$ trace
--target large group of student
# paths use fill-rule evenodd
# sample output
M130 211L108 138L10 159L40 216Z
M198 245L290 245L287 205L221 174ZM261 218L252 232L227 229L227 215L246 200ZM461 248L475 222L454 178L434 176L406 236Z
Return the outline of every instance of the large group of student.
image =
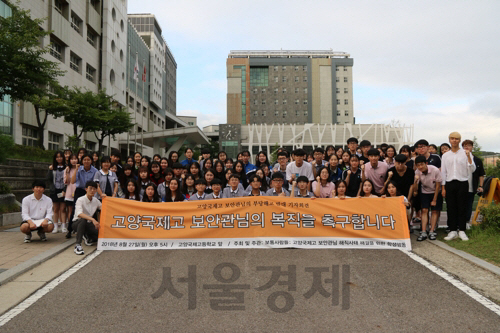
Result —
M122 163L119 151L112 152L110 157L88 152L82 148L75 154L69 150L56 152L48 171L47 182L50 187L50 199L43 194L47 183L37 180L33 185L34 193L23 199L21 231L25 234L25 242L31 242L31 232L36 230L42 241L46 240L46 232L63 232L70 239L72 232L76 233L75 253L83 255L82 239L87 246L96 241L99 227L97 211L101 208L102 198L107 196L145 202L173 202L254 196L283 196L299 198L330 198L335 199L403 196L407 211L409 225L421 223L421 230L417 240L436 240L436 230L445 197L447 204L449 233L445 240L457 238L467 241L466 224L470 219L475 194L482 191L484 172L481 160L472 154L473 142L465 139L460 146L461 138L460 133L454 132L449 135L449 143L443 143L439 148L423 139L416 142L414 146L403 145L398 152L393 145L383 144L375 149L368 140L348 139L345 147L328 146L324 149L319 146L309 153L300 148L290 152L283 148L277 149L275 161L271 161L266 152L260 151L252 161L250 151L241 151L233 161L223 150L213 157L208 149L203 149L198 160L193 159L194 150L188 147L183 152L185 159L180 160L181 152L171 151L166 158L156 154L152 158L136 152Z

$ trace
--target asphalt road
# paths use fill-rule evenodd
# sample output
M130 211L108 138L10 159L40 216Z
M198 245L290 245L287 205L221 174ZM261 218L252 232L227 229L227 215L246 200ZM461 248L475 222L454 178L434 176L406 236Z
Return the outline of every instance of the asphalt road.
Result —
M446 281L398 250L357 250L243 249L239 250L105 251L30 307L0 328L0 332L161 332L235 332L332 332L499 332L500 317Z

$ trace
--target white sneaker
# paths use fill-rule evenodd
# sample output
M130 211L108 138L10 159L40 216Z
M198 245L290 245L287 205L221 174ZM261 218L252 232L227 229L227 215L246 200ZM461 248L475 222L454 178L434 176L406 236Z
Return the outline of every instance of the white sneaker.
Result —
M52 233L54 234L58 233L58 224L56 223L54 223L54 227Z
M458 233L458 237L463 241L468 241L469 239L464 231L459 231Z
M61 232L63 233L67 233L67 223L62 223L61 228Z
M451 231L444 239L444 240L449 241L457 238L458 236L457 232L455 231Z

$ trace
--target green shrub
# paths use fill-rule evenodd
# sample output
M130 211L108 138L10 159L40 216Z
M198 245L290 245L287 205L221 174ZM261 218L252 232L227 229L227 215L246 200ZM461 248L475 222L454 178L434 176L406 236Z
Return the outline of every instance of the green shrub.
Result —
M7 136L9 135L0 134L0 163L5 161L6 157L10 154L14 146L14 142L12 138L13 137Z
M0 182L0 194L7 194L11 193L11 188L9 184L5 182Z
M8 158L26 160L41 162L52 162L54 151L47 150L37 147L27 146L15 144L12 148L10 152L7 156Z
M18 205L14 204L9 204L11 205L0 205L0 214L8 213L12 213L21 211L21 209Z
M500 204L496 204L494 201L487 206L482 207L479 212L483 215L483 219L480 225L482 229L491 229L497 232L500 232Z

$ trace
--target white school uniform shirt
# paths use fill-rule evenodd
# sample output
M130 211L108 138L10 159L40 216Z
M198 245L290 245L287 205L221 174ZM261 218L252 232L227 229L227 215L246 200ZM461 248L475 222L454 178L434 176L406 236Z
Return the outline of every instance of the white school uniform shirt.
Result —
M39 200L36 199L34 193L27 196L22 200L22 221L34 220L47 219L51 222L53 215L53 206L52 201L50 198L43 194Z
M88 195L85 195L77 199L75 206L75 210L74 217L73 221L77 221L81 217L77 216L83 213L91 217L93 216L98 209L100 210L102 206L102 203L94 196L90 201L87 196Z
M454 153L451 149L442 156L441 170L442 178L442 185L445 185L445 183L455 180L462 181L468 181L469 176L469 172L472 173L475 171L476 167L472 154L471 153L471 157L472 163L469 163L467 156L464 149L460 148Z

